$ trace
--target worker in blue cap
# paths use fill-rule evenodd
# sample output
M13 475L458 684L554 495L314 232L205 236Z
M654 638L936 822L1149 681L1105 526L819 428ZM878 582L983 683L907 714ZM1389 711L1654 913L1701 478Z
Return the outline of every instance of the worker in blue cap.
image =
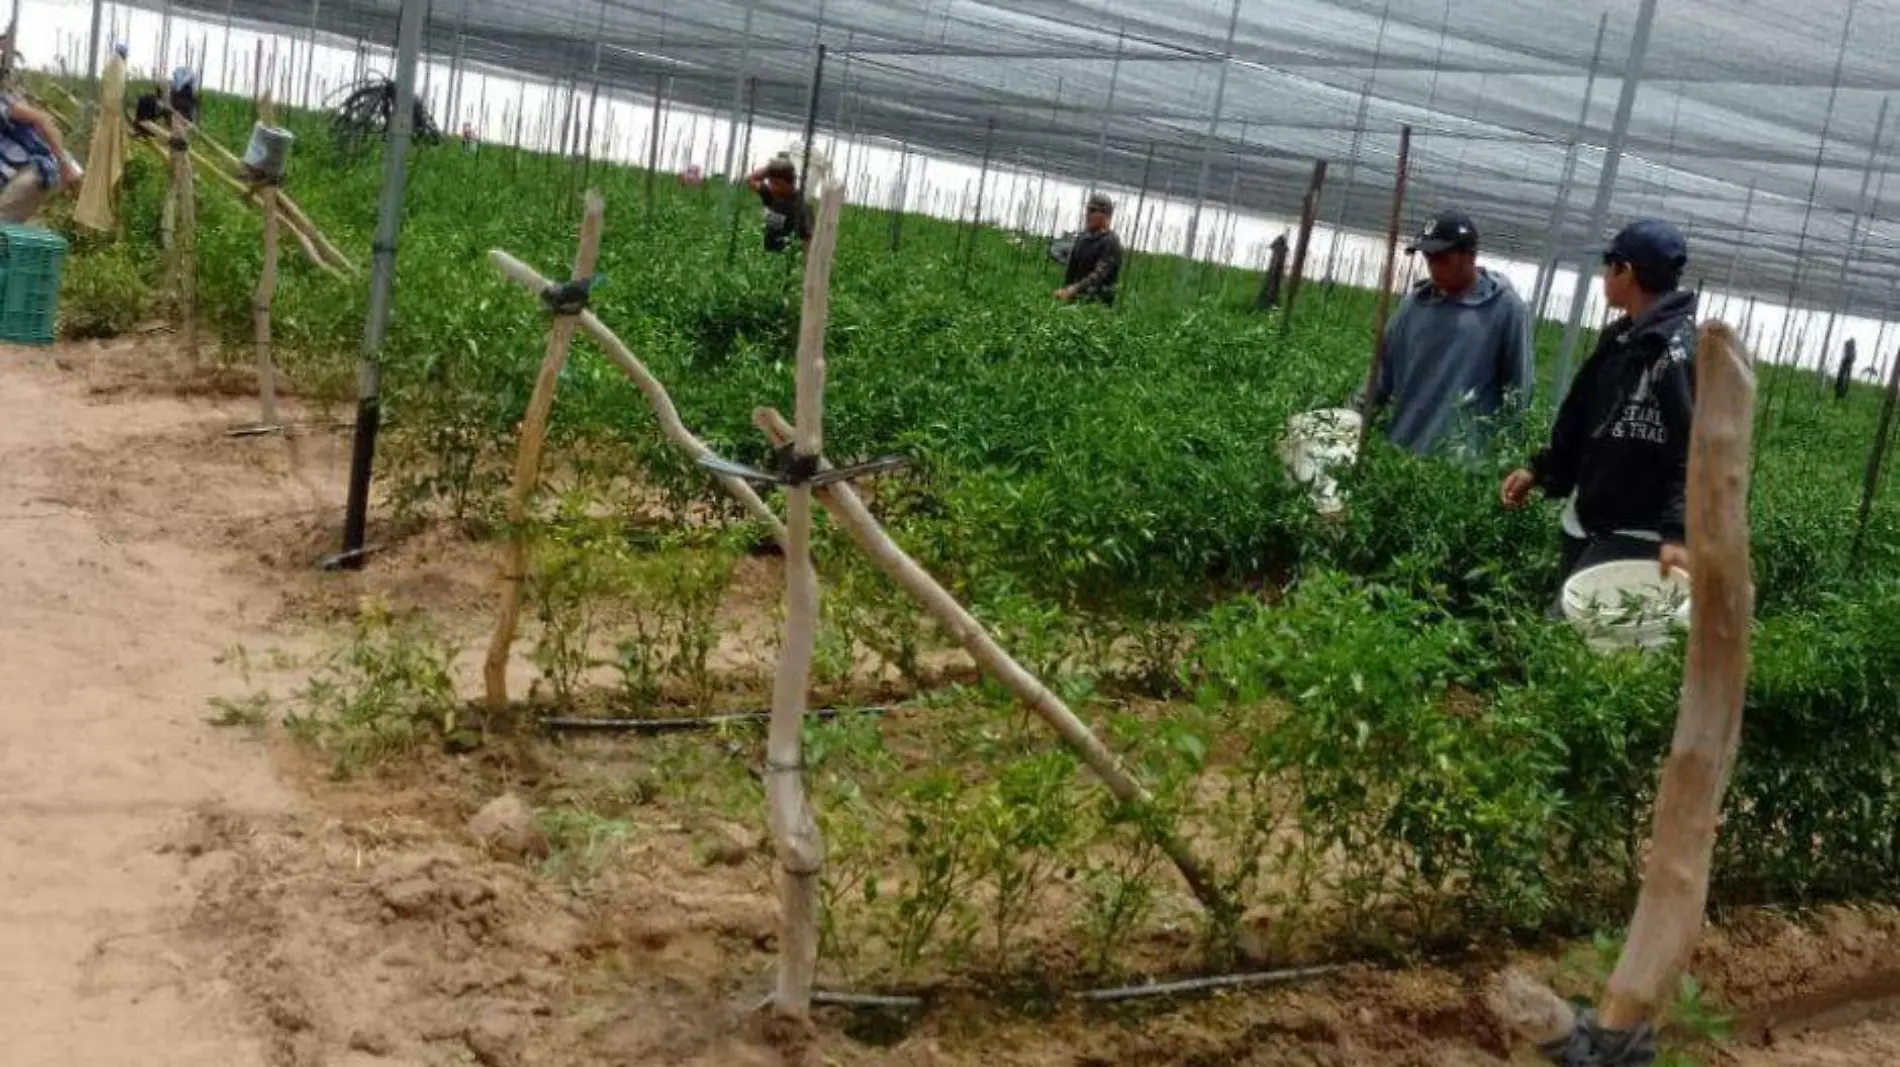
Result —
M1658 219L1639 219L1618 232L1603 253L1603 290L1607 303L1624 314L1601 334L1596 348L1567 390L1547 447L1505 479L1501 491L1503 506L1513 511L1527 506L1533 488L1564 501L1562 573L1566 576L1599 563L1630 559L1657 559L1664 573L1691 568L1685 541L1686 482L1693 406L1696 294L1679 286L1688 257L1687 241L1673 225Z

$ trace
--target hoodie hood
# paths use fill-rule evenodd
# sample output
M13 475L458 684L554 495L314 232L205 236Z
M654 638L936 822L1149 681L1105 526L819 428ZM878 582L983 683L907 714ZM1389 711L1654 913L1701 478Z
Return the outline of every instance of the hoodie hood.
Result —
M1686 323L1692 326L1698 303L1697 293L1690 290L1676 290L1661 296L1640 315L1630 320L1625 339L1627 344L1648 340L1659 340L1667 343L1680 335Z

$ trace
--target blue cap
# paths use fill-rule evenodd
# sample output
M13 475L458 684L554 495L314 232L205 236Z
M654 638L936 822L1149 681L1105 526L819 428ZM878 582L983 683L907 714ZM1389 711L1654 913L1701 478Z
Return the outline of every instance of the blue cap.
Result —
M1619 231L1603 251L1605 262L1625 262L1633 266L1665 269L1679 274L1687 264L1688 250L1686 238L1671 223L1655 218L1642 218L1632 222Z

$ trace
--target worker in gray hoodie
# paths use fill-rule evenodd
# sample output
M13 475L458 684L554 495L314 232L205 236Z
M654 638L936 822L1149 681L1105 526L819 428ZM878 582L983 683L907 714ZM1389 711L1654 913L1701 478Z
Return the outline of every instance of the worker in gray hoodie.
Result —
M1477 265L1479 234L1473 221L1464 213L1449 211L1434 217L1406 251L1424 255L1430 276L1409 292L1387 328L1372 410L1389 414L1385 434L1395 445L1419 455L1447 454L1469 459L1487 455L1493 426L1501 422L1514 424L1533 385L1532 320L1525 304L1505 278Z

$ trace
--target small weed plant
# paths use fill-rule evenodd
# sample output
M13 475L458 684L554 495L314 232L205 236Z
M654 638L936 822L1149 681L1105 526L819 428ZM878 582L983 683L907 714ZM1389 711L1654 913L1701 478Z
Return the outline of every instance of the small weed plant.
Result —
M457 733L459 709L451 672L456 652L421 615L397 613L381 600L368 600L360 606L348 641L318 662L308 683L294 695L284 722L293 736L330 755L337 776L347 777Z

